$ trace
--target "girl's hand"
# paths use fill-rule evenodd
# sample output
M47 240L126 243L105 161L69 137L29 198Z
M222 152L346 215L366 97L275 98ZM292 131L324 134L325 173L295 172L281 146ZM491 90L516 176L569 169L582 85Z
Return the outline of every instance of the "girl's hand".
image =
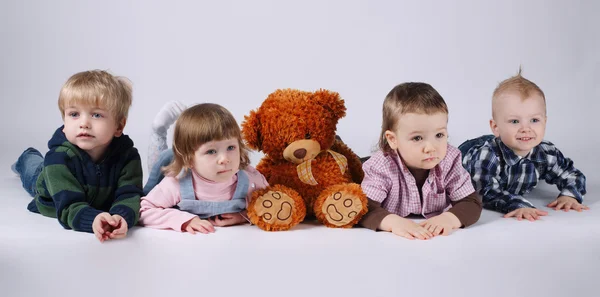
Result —
M429 231L435 236L442 234L443 235L449 235L453 230L461 227L460 220L453 213L449 212L445 212L441 214L430 218L418 224L423 227Z
M196 234L196 232L199 232L205 234L211 233L215 231L213 226L210 221L201 219L198 217L194 217L194 218L187 222L182 225L182 231L188 232L192 234Z
M396 235L410 239L418 239L425 240L433 237L433 234L429 231L416 223L408 219L399 216L394 214L389 214L381 221L380 229L385 231L389 231Z
M219 226L221 227L226 226L230 226L240 224L247 222L245 218L239 213L226 213L228 214L223 214L216 216L214 220L208 220L215 226Z

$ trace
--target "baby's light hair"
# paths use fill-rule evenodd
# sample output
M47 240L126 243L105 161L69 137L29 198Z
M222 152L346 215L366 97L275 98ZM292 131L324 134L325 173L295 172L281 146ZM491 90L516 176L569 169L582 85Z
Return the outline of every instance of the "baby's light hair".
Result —
M516 75L502 81L496 88L493 93L492 100L492 117L495 118L495 105L498 104L499 97L506 93L515 92L519 94L522 100L526 100L532 95L537 93L541 96L545 104L545 94L538 85L522 76L522 67L520 66L517 74Z
M218 141L233 138L238 139L238 144L240 151L240 170L245 168L250 164L249 151L242 140L240 128L232 114L226 109L218 104L208 103L203 103L192 106L185 110L176 121L172 148L174 155L173 161L167 166L162 169L166 176L176 176L183 170L188 170L193 163L195 152L202 145L211 141Z
M401 115L408 113L417 113L430 115L441 112L448 115L448 108L442 96L430 85L426 83L416 82L407 82L395 86L388 94L384 100L381 132L378 147L385 152L389 152L392 150L387 141L384 133L389 130L396 131L396 125Z
M132 87L131 83L126 77L114 76L107 72L102 70L91 70L77 73L70 77L63 86L60 92L58 104L63 120L65 115L65 109L71 106L82 104L95 107L100 107L106 109L114 116L117 123L127 118L129 109L132 103Z

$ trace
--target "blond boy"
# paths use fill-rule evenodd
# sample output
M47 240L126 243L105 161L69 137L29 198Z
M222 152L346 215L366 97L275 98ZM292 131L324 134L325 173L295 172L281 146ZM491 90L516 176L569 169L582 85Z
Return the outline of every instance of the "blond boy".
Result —
M566 212L571 209L581 211L589 208L581 204L586 191L586 177L573 166L573 161L566 157L550 142L543 140L547 121L545 96L542 90L534 83L522 76L520 69L518 74L501 82L493 93L490 126L494 135L488 135L465 142L459 147L463 155L463 165L471 175L476 190L481 194L484 208L505 213L505 218L512 217L534 221L549 213L535 208L533 204L523 197L537 185L539 179L544 179L547 183L557 185L560 192L559 196L546 206L559 210L563 208Z
M93 233L101 241L125 237L129 228L136 224L139 216L140 198L142 194L142 173L140 157L130 138L123 133L132 99L132 89L127 79L114 76L104 71L95 70L81 72L71 76L61 89L58 105L65 125L58 128L48 143L49 150L44 158L37 149L27 148L12 167L20 177L24 187L34 198L28 206L28 210L50 217L55 217L64 228Z

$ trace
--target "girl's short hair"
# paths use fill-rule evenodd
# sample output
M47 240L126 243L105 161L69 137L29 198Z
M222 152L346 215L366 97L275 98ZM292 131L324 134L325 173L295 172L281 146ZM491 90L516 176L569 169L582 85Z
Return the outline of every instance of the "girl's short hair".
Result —
M440 112L448 114L448 108L442 96L429 84L420 82L407 82L395 86L387 95L383 103L381 132L378 145L380 150L387 152L391 152L392 150L387 141L385 134L386 130L396 131L396 125L400 116L407 113L415 113L434 114Z
M127 118L129 109L132 104L132 87L131 83L126 77L114 76L107 72L102 70L91 70L77 73L70 77L65 83L60 91L58 103L59 109L63 118L65 109L75 104L82 104L90 106L98 106L106 109L114 116L117 123Z
M237 138L240 151L240 169L244 169L250 164L249 151L242 140L240 128L232 114L226 109L218 104L208 103L203 103L192 106L185 110L178 118L175 125L172 149L174 154L173 161L167 166L162 169L166 176L176 176L183 170L188 170L192 164L196 150L202 145L211 141L218 141L233 138Z

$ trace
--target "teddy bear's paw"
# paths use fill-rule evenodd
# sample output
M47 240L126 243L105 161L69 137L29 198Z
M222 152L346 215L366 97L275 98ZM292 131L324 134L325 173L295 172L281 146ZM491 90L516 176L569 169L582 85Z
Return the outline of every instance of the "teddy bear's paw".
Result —
M363 207L360 198L349 194L338 191L329 196L325 201L323 205L322 212L326 214L327 221L332 224L340 227L348 224L355 219L355 217L359 214Z
M286 187L277 185L271 188L262 190L255 195L251 201L248 212L251 222L260 228L267 231L279 231L288 230L302 221L306 214L306 208L303 200L298 193Z
M280 224L289 224L292 218L294 201L293 199L284 193L276 191L270 191L258 198L254 207L256 209L257 215L261 217L266 223L273 224L279 223Z
M358 184L344 184L330 187L324 191L316 201L314 210L317 217L324 225L331 227L338 227L347 228L351 227L358 222L363 215L367 212L367 199Z

